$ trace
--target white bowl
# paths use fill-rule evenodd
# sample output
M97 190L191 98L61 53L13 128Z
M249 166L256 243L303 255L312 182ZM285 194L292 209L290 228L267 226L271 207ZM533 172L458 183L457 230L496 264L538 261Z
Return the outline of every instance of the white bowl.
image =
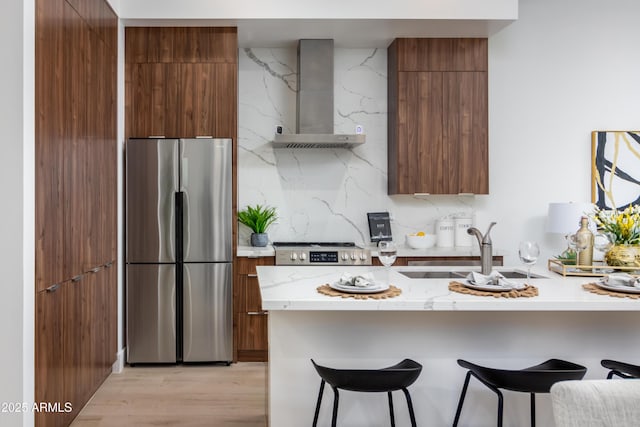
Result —
M436 236L427 234L424 236L410 235L406 235L406 243L410 248L417 249L422 249L429 248L434 246L436 242Z

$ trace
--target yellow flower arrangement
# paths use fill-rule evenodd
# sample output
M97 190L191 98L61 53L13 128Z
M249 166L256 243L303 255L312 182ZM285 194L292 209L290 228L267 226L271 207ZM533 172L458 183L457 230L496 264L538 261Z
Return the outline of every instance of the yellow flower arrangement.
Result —
M623 244L632 245L640 245L640 205L630 205L621 212L617 210L604 210L597 208L590 216L594 221L599 229L611 236L614 244L619 245Z

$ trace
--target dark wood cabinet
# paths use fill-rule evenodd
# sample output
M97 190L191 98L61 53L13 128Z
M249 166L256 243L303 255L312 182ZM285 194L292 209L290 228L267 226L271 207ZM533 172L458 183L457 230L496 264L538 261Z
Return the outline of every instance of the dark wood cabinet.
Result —
M47 402L62 405L69 401L70 407L61 406L61 411L35 412L36 426L65 426L70 424L111 371L117 349L116 322L117 294L111 284L115 277L115 269L102 266L94 272L88 272L63 283L54 285L36 294L36 317L35 321L36 335L35 347L36 363L35 390L36 402Z
M117 18L105 0L36 0L35 92L36 212L35 390L34 401L62 405L61 412L45 411L34 413L36 426L68 426L110 372L117 350L117 279L114 266L117 243L117 46ZM65 413L67 401L72 410Z
M236 140L237 132L237 32L235 28L182 28L160 27L149 28L127 27L125 34L126 79L125 126L127 137L164 136L168 138L211 136Z
M35 383L35 390L36 402L63 402L68 401L65 395L64 385L65 371L63 355L63 329L66 294L66 288L61 285L53 285L49 291L44 290L36 294L35 341L35 364L36 368ZM40 427L60 427L68 424L67 414L63 412L38 412L34 413L36 425Z
M235 266L234 301L235 337L237 356L237 361L266 361L268 357L268 312L262 309L262 303L256 271L256 265L274 265L275 261L273 257L250 258L238 257Z
M233 64L217 63L192 63L182 64L160 63L139 63L130 65L131 98L129 102L131 114L128 127L129 136L134 137L165 136L169 138L202 136L235 137L236 117L235 99L237 66Z
M487 71L487 39L396 39L388 48L388 109L388 194L488 194L488 94Z

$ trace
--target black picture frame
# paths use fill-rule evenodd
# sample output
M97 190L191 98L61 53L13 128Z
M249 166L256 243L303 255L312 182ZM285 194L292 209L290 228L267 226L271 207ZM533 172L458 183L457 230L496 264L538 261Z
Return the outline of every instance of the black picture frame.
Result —
M371 242L376 243L382 241L392 241L392 236L390 224L390 216L388 212L373 212L371 213L367 213L370 235Z

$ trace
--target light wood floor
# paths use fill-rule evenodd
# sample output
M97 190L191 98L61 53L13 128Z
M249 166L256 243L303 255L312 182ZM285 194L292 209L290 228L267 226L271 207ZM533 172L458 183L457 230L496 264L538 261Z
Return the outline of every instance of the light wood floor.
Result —
M111 374L71 425L71 427L151 426L266 427L266 363L238 363L230 366L197 366L125 367L122 374Z

